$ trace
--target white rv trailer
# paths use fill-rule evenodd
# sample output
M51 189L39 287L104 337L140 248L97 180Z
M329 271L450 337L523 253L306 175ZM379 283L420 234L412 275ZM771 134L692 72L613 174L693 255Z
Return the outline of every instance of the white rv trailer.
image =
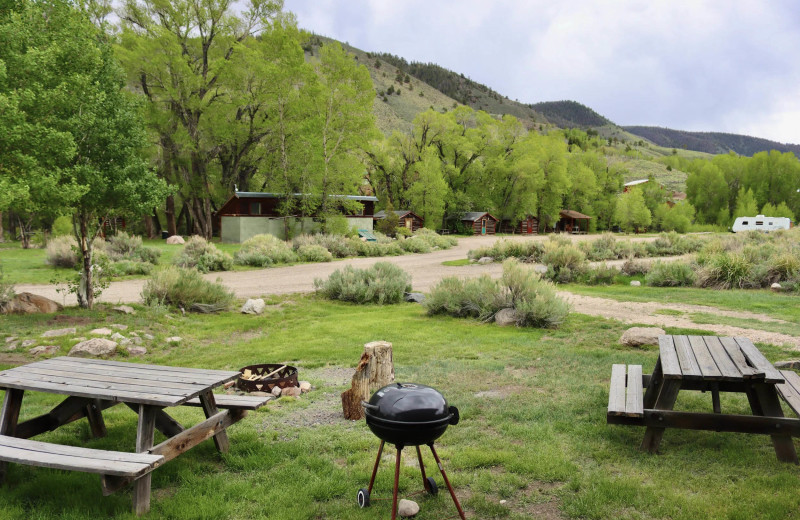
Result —
M737 217L732 227L732 232L753 231L760 231L767 232L782 229L790 229L791 225L791 220L786 217L766 217L763 215L758 215L754 217Z

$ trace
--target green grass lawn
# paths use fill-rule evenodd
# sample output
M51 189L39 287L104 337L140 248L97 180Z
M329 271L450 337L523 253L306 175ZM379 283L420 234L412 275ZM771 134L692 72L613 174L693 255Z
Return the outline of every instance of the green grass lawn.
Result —
M91 312L69 309L57 320L52 316L0 317L0 333L30 338L48 329L73 324L81 335L96 325L118 323L155 335L142 362L224 369L262 362L292 362L316 388L301 398L284 398L272 403L230 428L231 453L219 457L210 440L154 471L152 510L147 519L369 519L389 517L389 502L378 502L363 511L356 504L356 490L367 485L378 443L365 425L340 419L340 396L366 342L380 339L393 342L397 380L429 384L440 389L461 412L461 423L450 428L436 445L469 517L478 519L580 518L605 519L789 518L799 514L798 467L777 462L769 437L711 432L666 431L659 456L638 451L644 428L605 425L611 363L640 363L649 373L657 357L656 349L630 349L617 344L625 325L613 321L573 314L560 330L511 329L446 317L428 318L419 305L360 306L320 301L310 296L271 297L264 316L233 314L203 315L157 312L140 307L134 316L115 315L102 306ZM131 518L129 490L102 498L98 476L11 465L6 486L0 487L0 519L57 519ZM109 436L93 441L83 420L42 436L42 440L116 450L133 450L136 419L131 411L117 406L105 412ZM440 494L435 498L415 497L422 507L418 519L441 519L456 513L437 473ZM59 398L31 392L23 403L23 418L46 412ZM400 473L401 498L422 488L417 468L406 464ZM391 497L392 464L388 457L383 463L372 497ZM678 407L690 410L711 410L711 396L698 393L680 395ZM748 413L746 398L723 395L723 411ZM772 361L796 354L782 348L762 345L762 351ZM192 424L203 416L197 408L176 411L180 421ZM0 369L31 359L13 352L0 359ZM165 346L163 338L176 335L185 338L179 345ZM69 337L56 340L64 355L72 343ZM425 458L429 476L436 469L429 455ZM696 300L716 292L703 291L693 295Z

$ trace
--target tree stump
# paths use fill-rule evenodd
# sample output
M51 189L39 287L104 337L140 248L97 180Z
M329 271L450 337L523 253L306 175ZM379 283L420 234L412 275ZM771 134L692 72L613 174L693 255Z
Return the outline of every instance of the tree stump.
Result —
M360 401L369 399L371 391L387 385L394 381L394 376L392 344L384 341L377 341L366 344L362 355L351 381L351 388L341 394L344 417L349 420L359 420L364 418L364 412Z

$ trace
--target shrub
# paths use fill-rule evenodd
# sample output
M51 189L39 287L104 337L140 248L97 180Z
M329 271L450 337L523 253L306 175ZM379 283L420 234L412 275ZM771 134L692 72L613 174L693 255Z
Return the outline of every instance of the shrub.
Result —
M399 227L395 229L395 236L397 237L401 237L401 236L406 238L412 236L412 232L409 228L402 226L404 227Z
M320 234L316 235L312 235L314 241L307 245L319 245L327 250L336 258L344 258L358 255L357 254L357 250L354 244L354 241L361 241L358 239L345 237L337 235L327 235Z
M431 246L425 240L415 237L404 239L402 238L398 240L398 244L402 250L407 252L414 253L427 253L431 251Z
M468 256L470 259L477 260L483 257L489 257L493 258L497 261L502 261L509 258L515 258L523 262L533 263L539 261L544 253L545 247L541 241L513 241L504 239L500 239L491 246L478 248L478 249L469 251Z
M260 234L252 237L245 241L239 251L234 254L234 262L239 265L247 265L257 267L267 267L276 264L297 262L297 256L286 242L272 235L266 234Z
M642 275L648 273L650 268L648 264L642 261L637 261L632 258L628 258L623 264L621 268L621 273L630 276Z
M72 219L67 216L58 216L53 223L51 231L52 231L52 236L57 237L68 235L71 235L73 231Z
M47 244L45 254L47 264L54 267L71 268L75 268L78 264L77 241L72 235L65 235L52 238Z
M588 285L608 285L612 283L617 275L620 274L620 270L604 263L592 268L590 268L583 273L580 278L582 282Z
M143 302L148 305L171 305L189 308L194 304L202 304L228 307L234 302L234 294L219 282L211 282L204 279L196 269L180 269L176 267L170 266L153 274L143 287L141 295Z
M490 320L500 309L507 307L509 303L499 284L486 274L476 278L466 279L461 279L457 277L448 277L443 279L435 285L423 303L429 315L445 314L457 317L471 317L486 321Z
M328 262L332 261L333 257L329 251L320 245L303 245L298 248L297 254L301 261L310 262Z
M512 308L516 311L516 322L518 326L522 326L554 328L561 324L570 312L570 305L558 296L552 283L542 280L539 275L532 270L522 266L514 258L504 262L501 283L508 294Z
M691 286L694 282L695 278L695 274L690 265L684 262L675 261L669 262L656 261L651 267L646 276L646 284L650 286L665 287Z
M105 268L108 275L114 276L137 275L146 275L151 273L154 267L152 263L132 260L120 260L120 261L108 263Z
M557 241L552 241L547 244L546 248L541 260L548 268L548 277L552 280L562 283L567 283L573 280L588 268L585 254L571 243L565 243Z
M358 241L356 251L359 256L370 257L395 256L405 254L398 243L391 241L387 243L377 242Z
M647 244L647 252L652 256L665 256L680 255L698 251L702 246L704 241L695 237L681 235L674 231L667 233L661 233L654 241Z
M199 271L205 273L212 271L226 271L232 269L233 264L233 260L231 256L221 251L203 238L199 236L192 236L187 241L179 256L175 259L175 264L180 267L191 268L195 268Z
M401 301L405 292L410 291L411 287L411 278L407 273L397 266L388 262L377 262L372 267L365 269L358 269L348 266L333 272L327 280L315 279L314 284L317 293L328 299L346 301L362 304L369 303L386 304L397 303Z
M768 261L768 278L763 285L779 282L792 280L800 276L800 256L797 251L791 252L787 251L771 257Z
M144 247L140 236L130 236L124 232L119 232L109 238L105 246L105 250L110 260L114 262L121 261L133 261L148 262L152 264L157 264L161 253L159 249Z
M2 311L9 302L14 298L15 294L14 286L11 282L7 281L3 272L2 265L0 265L0 311Z
M706 263L698 270L696 284L700 287L707 287L719 289L742 288L753 287L751 272L754 266L743 254L730 252L726 253L719 253L708 259Z
M415 237L425 240L432 248L448 249L457 245L459 240L456 237L439 235L439 234L432 230L427 228L419 228L414 234Z
M344 215L338 214L328 215L325 219L323 229L327 235L335 235L341 237L353 235L355 231L351 228L347 218Z

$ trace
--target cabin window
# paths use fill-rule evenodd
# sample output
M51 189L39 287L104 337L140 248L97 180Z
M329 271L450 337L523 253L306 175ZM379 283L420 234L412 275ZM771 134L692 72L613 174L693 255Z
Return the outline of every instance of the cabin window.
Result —
M261 213L261 203L257 202L251 202L249 206L249 214L254 215L260 215Z
M755 225L759 226L762 225L763 225L763 221L756 221Z

